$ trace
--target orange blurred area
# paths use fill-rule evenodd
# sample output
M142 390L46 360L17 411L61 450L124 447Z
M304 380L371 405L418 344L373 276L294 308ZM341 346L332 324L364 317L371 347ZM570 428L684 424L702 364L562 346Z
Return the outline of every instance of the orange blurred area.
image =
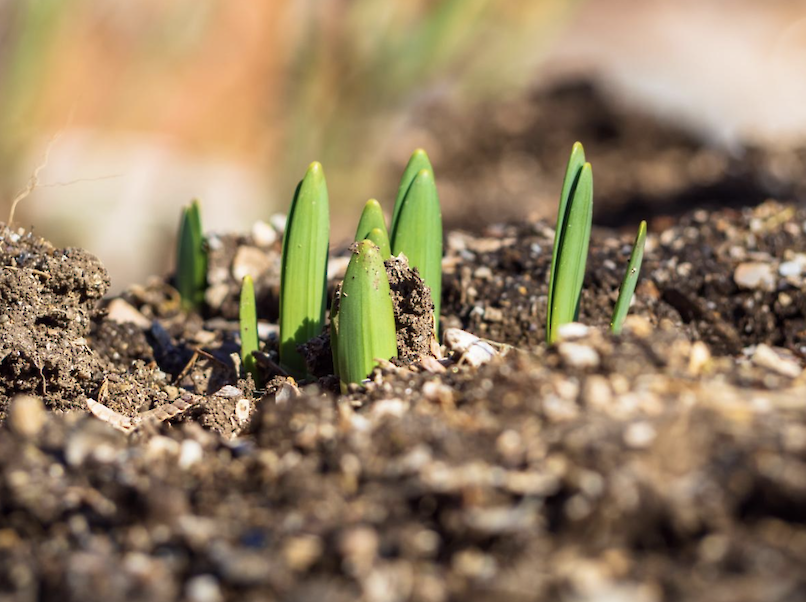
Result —
M418 118L424 107L440 106L447 115L480 102L505 101L533 88L572 77L594 78L615 96L693 128L716 143L739 144L746 140L802 142L805 131L806 3L802 0L722 2L718 0L389 0L140 0L17 0L0 4L0 216L43 159L49 140L58 132L35 190L18 206L15 223L34 227L57 244L84 246L99 256L111 271L114 290L171 268L173 242L181 205L200 197L207 230L247 230L252 222L286 210L295 185L311 160L324 163L333 202L334 242L350 235L359 210L369 196L388 202L397 185L389 171L399 168L416 145L433 146L438 181L441 144ZM462 198L462 181L447 182L452 198Z

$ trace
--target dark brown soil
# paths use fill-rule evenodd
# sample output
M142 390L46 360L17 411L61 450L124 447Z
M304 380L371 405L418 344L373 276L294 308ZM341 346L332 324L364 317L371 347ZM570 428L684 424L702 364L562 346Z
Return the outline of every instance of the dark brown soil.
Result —
M125 600L214 602L219 600L516 601L793 601L806 599L806 315L806 208L793 203L765 202L745 209L695 210L675 220L657 218L648 239L642 275L623 336L613 337L606 330L634 234L595 228L579 320L589 327L551 347L545 346L545 302L553 231L543 220L474 227L474 233L447 232L441 329L460 327L493 342L501 355L480 368L448 348L449 360L428 359L427 300L412 273L396 265L400 328L418 324L408 365L388 365L374 373L365 387L341 396L332 377L302 385L278 373L276 365L276 303L279 280L279 239L247 235L211 237L210 288L202 317L181 314L174 289L159 279L99 304L108 283L102 265L82 250L57 250L31 234L2 229L0 404L0 600ZM244 272L255 276L261 321L263 390L237 375L237 288ZM347 252L334 254L333 288Z

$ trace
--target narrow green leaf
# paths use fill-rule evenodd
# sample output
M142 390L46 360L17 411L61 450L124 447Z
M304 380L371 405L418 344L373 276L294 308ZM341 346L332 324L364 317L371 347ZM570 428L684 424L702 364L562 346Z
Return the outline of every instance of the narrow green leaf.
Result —
M176 287L179 292L183 309L188 312L197 310L203 305L206 286L207 258L202 229L199 202L195 199L191 204L183 208L181 217L177 249Z
M280 308L280 365L298 379L306 375L307 369L304 359L297 350L297 346L319 335L323 329L326 304L326 284L329 240L329 208L327 187L322 166L316 161L309 166L303 179L297 187L287 221L283 242L281 273Z
M576 142L572 148L562 186L555 233L548 291L547 312L547 340L552 343L552 330L553 292L557 275L556 272L559 265L558 258L564 225L569 202L578 182L578 179L585 161L584 149L580 142Z
M390 243L386 231L379 228L373 228L368 234L366 238L378 246L380 250L382 258L385 260L392 256Z
M433 175L433 169L426 152L422 149L416 149L412 154L402 175L393 210L390 232L394 233L401 208L405 197L417 174L424 169L430 171Z
M374 229L379 229L388 234L382 209L380 203L375 199L370 199L365 205L359 221L354 240L357 242L367 239L370 232Z
M403 199L402 204L392 236L392 252L395 256L403 252L408 259L410 266L418 268L421 277L430 289L434 305L435 333L438 329L440 311L442 278L441 267L443 245L442 236L442 219L438 196L433 174L430 170L422 169L417 174Z
M547 341L551 343L556 341L558 326L578 319L579 306L589 245L592 221L593 181L590 163L584 163L584 152L580 143L576 143L570 157L562 192L549 282L547 316Z
M241 359L245 372L251 374L256 386L260 386L259 373L253 352L259 349L256 308L253 280L248 275L243 278L239 304L239 317L241 348Z
M642 221L639 227L638 232L631 253L628 264L614 309L610 325L612 334L620 334L623 326L624 321L628 313L630 305L637 283L643 258L647 229L646 221Z
M388 279L379 249L370 241L366 240L354 244L354 254L351 258L343 282L338 313L338 350L339 374L343 387L350 383L358 383L367 377L379 360L387 360L397 355L397 347L394 314Z

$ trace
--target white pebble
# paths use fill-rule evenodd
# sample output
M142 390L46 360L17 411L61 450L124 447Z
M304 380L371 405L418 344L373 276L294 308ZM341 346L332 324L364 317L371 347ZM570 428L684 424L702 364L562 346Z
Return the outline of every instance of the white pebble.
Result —
M739 265L736 269L734 275L734 279L737 285L746 289L757 289L771 291L775 289L776 281L775 274L772 265L768 263L756 262L747 262Z

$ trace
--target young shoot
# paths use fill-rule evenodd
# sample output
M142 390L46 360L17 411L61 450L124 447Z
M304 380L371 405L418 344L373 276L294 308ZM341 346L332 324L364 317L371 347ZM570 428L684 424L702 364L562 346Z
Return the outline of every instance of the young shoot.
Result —
M442 275L441 271L442 253L442 222L441 211L433 172L424 151L418 150L412 155L401 182L400 190L406 188L403 194L399 192L394 211L391 238L392 255L405 254L411 267L416 267L425 283L430 289L434 307L434 330L438 332L441 298ZM429 165L420 169L412 177L411 172L416 166Z
M280 365L297 379L306 376L307 368L304 359L297 350L297 346L320 334L323 330L326 304L326 285L329 239L329 207L327 187L322 166L316 161L309 166L303 179L297 187L288 217L283 241L281 269L280 310L279 324L280 330Z
M391 248L382 209L380 203L375 199L370 199L365 205L361 215L354 240L357 242L367 239L372 240L381 250L382 256L386 259L391 257Z
M550 344L556 341L558 329L561 325L578 320L580 298L585 271L592 223L593 183L591 164L586 162L582 145L578 141L573 147L569 160L562 188L553 251L548 293L547 322L547 340Z
M359 383L368 376L379 360L387 360L397 356L396 330L390 288L381 253L377 246L369 240L354 243L353 253L347 268L342 286L336 324L338 372L343 392L352 383Z
M206 286L207 260L207 254L204 242L201 220L199 202L195 199L191 204L183 207L177 244L176 275L175 279L176 287L180 295L182 307L186 312L196 311L203 305Z
M639 227L638 232L631 253L628 264L610 322L611 332L616 335L620 334L632 300L638 279L643 258L647 229L646 221L642 221Z
M239 307L239 319L241 346L240 356L244 371L251 375L256 386L260 386L259 372L253 352L258 351L259 347L255 297L253 281L250 275L246 275L243 279L240 296Z

